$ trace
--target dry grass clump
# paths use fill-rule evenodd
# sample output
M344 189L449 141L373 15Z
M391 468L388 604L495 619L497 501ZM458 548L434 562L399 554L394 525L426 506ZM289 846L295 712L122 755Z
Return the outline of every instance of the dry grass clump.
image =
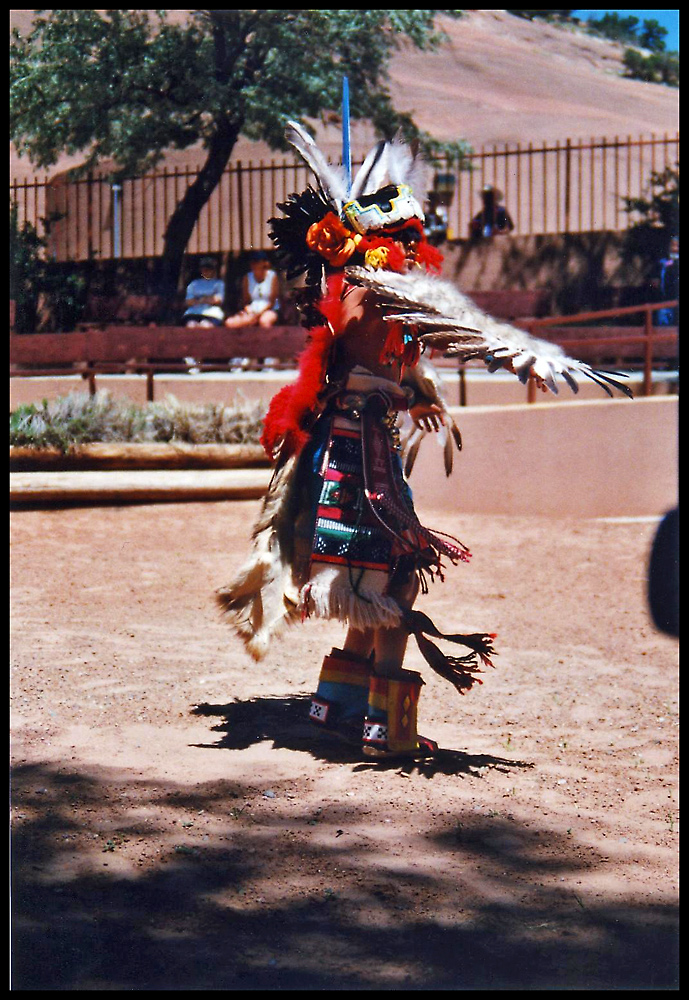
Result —
M260 443L264 413L262 405L242 400L232 407L219 404L183 404L170 395L160 402L151 402L142 406L126 401L114 399L108 392L99 392L92 396L85 393L74 393L52 400L43 400L40 405L32 404L19 406L10 416L10 445L39 448L57 448L66 453L78 449L79 445L95 442L185 442L193 444L219 443L223 444Z

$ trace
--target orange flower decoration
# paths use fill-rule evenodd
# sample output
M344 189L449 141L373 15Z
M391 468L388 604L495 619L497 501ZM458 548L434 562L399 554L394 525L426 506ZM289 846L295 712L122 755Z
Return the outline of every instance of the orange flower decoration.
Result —
M330 212L320 221L311 225L306 236L306 241L309 248L323 256L332 265L336 267L343 266L354 253L362 237L346 228L335 213Z

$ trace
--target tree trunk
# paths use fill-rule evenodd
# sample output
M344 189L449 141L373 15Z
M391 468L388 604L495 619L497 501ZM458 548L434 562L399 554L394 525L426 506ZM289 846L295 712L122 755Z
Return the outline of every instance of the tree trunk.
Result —
M198 175L186 191L169 220L165 234L162 261L161 290L173 310L175 299L179 290L179 281L183 262L189 241L201 211L218 184L228 163L240 131L239 126L226 125L219 128L211 143L207 159ZM169 322L176 322L170 315Z

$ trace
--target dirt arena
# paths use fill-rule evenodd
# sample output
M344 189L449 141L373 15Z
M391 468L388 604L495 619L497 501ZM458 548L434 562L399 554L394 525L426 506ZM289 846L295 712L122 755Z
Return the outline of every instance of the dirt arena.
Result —
M475 553L418 603L446 630L497 631L498 658L480 686L464 698L427 669L414 645L407 662L427 677L420 705L420 731L440 741L439 758L419 765L374 763L312 732L304 718L323 654L342 637L340 626L310 621L292 631L262 666L254 665L216 614L212 591L229 579L244 557L255 501L136 506L19 510L12 513L13 875L13 989L64 990L677 989L677 641L655 630L646 605L646 570L656 522L424 515L425 522L458 535Z

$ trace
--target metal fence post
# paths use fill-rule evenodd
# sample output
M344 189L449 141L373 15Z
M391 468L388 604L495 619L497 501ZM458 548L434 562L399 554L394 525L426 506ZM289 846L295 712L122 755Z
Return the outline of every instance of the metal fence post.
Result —
M644 353L644 370L642 390L642 396L651 396L652 386L653 338L652 313L651 308L646 307L644 317L645 334Z
M120 198L122 190L122 185L118 183L112 184L113 204L113 257L117 259L121 258L121 209Z
M564 214L564 229L565 233L569 233L570 229L571 193L571 139L567 138L566 142L565 163L565 191Z

